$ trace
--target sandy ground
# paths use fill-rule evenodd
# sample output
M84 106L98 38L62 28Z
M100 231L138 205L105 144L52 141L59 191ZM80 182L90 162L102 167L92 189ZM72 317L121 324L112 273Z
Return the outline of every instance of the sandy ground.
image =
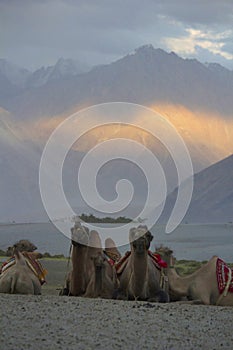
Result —
M67 261L44 261L43 263L49 271L48 278L48 285L43 286L43 294L39 296L7 295L0 294L0 350L16 350L37 349L41 350L78 349L180 349L217 349L233 349L233 307L202 306L198 305L162 304L142 302L133 302L58 296L58 288L63 284Z

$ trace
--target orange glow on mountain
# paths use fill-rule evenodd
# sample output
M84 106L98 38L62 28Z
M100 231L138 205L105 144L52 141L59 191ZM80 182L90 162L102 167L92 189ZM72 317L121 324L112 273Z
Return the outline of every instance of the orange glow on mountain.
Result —
M193 159L198 161L204 167L220 160L228 156L233 153L233 120L227 119L223 116L211 113L198 112L194 112L180 105L164 104L157 104L149 107L157 112L163 117L172 123L185 142L190 152ZM111 125L95 128L84 135L73 145L73 149L86 152L99 143L114 138L125 138L135 140L149 148L153 151L161 152L161 145L159 141L154 139L150 134L138 128L121 124L117 125ZM27 123L27 125L18 125L23 132L24 138L33 140L36 143L43 146L53 131L68 115L61 115L59 116L49 117ZM143 118L146 116L140 115L134 118Z
M216 159L216 161L233 154L233 119L227 119L223 116L211 113L195 112L195 113L180 105L156 105L152 107L152 108L166 118L173 124L184 140L188 147L200 148L203 157L208 157L208 155ZM208 160L212 163L211 159Z

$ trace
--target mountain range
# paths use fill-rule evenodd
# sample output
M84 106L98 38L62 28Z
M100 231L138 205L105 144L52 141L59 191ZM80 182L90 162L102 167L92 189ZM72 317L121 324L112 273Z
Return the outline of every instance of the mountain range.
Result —
M195 172L195 186L190 209L185 219L189 222L206 221L232 221L232 175L233 121L232 115L233 105L233 72L215 63L203 64L193 59L183 59L173 52L169 53L148 45L137 49L132 53L110 64L91 68L68 59L59 59L55 66L44 67L34 72L19 68L2 59L0 61L0 167L1 171L0 186L0 194L3 199L0 208L0 221L11 220L34 220L45 219L46 215L41 202L38 183L38 171L41 152L52 130L70 114L87 106L104 102L120 101L141 104L151 108L160 113L173 124L184 140L190 152ZM81 139L78 145L74 147L68 160L68 170L65 176L65 187L73 205L85 207L79 193L74 194L70 186L73 169L89 149L103 140L124 135L142 143L157 155L165 171L169 191L173 193L167 200L164 216L169 212L169 207L174 200L177 177L172 159L162 147L149 135L130 129L119 131L106 128L93 131ZM118 165L110 164L109 170L102 170L103 179L99 180L100 190L107 198L111 198L112 192L106 188L114 186L114 181L124 176L129 177L139 190L134 199L135 204L145 199L145 191L139 186L144 182L142 174L135 175L135 168L131 165L127 167L123 161L119 161ZM213 208L215 198L218 204Z
M158 103L180 104L191 110L201 110L218 113L230 118L233 108L232 90L233 86L233 72L218 65L205 65L193 59L182 59L173 52L168 53L160 49L155 49L150 46L145 46L109 65L98 66L83 74L73 75L66 74L54 81L53 77L61 75L61 70L56 69L56 65L52 70L51 79L44 80L40 77L41 73L46 76L50 68L44 69L34 72L29 81L38 76L40 82L29 83L29 88L14 92L15 84L12 92L5 96L0 96L0 102L2 107L16 114L17 118L35 118L66 113L83 106L112 101L133 102L149 106ZM8 78L4 74L4 79Z

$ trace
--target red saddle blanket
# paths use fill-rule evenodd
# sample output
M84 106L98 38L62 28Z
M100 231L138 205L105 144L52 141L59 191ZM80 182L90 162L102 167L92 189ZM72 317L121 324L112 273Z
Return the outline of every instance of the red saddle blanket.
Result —
M229 275L229 268L225 262L219 258L218 257L216 264L216 271L218 286L220 295L222 293L223 293L224 290L228 281ZM232 277L230 285L228 291L233 293L233 269L231 269L232 271Z
M148 254L152 260L155 266L160 270L162 269L160 268L165 268L167 267L167 263L163 260L162 260L160 255L156 253L154 253L148 250ZM115 264L116 271L118 275L121 274L125 267L127 263L129 257L131 253L130 251L127 251L123 257L117 262Z

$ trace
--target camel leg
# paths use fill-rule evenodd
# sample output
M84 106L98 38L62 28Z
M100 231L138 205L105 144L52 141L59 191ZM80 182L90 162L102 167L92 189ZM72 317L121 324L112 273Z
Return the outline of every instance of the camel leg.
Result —
M16 274L14 274L11 280L10 294L14 294L16 288L17 278L18 280L18 275Z
M119 300L129 300L127 295L125 294L123 294L123 292L119 290L117 291L117 295L116 299Z
M169 296L167 292L163 290L161 290L157 293L156 297L150 298L149 297L148 302L155 302L166 303L170 301L170 300Z
M41 286L37 283L34 281L32 281L34 291L34 295L41 295Z
M2 278L0 280L0 293L11 293L12 277L9 278L8 276L2 276Z

